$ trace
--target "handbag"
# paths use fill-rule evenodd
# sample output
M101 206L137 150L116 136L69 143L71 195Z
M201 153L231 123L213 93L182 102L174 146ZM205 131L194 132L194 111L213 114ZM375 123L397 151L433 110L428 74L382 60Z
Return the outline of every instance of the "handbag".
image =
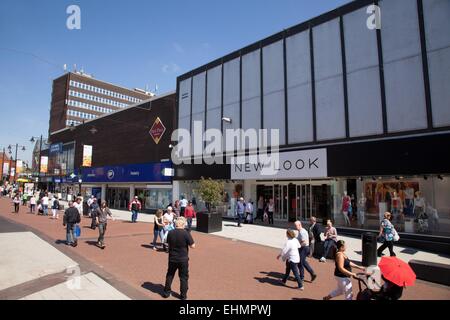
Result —
M399 234L398 233L394 228L393 230L393 240L394 242L398 242L400 238Z
M81 229L79 225L77 225L79 224L75 225L74 230L74 234L76 238L79 238L81 234Z

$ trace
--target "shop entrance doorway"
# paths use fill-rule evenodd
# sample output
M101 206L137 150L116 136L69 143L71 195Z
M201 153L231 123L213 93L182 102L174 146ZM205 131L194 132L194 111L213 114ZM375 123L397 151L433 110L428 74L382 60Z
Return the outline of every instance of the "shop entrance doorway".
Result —
M116 209L128 210L128 205L130 197L130 190L127 188L108 188L107 191L106 196L106 200L108 204L109 208Z
M295 220L306 221L313 215L320 221L325 221L331 217L331 209L332 199L331 184L322 182L300 183L272 184L257 185L257 198L263 196L266 203L272 198L275 205L274 220L294 222Z

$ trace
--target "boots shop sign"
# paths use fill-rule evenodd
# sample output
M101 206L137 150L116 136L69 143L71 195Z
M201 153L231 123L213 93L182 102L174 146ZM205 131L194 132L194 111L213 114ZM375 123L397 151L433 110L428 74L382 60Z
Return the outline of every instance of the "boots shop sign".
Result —
M255 156L251 159L243 156L233 158L231 164L231 179L255 179L259 180L272 179L296 179L323 178L327 177L327 149L319 149L290 152L283 152L276 155Z

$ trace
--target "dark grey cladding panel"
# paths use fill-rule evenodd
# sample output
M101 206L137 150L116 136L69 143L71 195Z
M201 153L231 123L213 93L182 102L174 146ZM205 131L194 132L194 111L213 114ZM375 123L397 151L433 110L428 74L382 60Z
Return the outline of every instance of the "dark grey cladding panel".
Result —
M328 175L331 177L360 176L399 175L410 175L439 174L450 173L450 134L443 134L439 135L426 136L403 139L385 140L332 146L327 148Z

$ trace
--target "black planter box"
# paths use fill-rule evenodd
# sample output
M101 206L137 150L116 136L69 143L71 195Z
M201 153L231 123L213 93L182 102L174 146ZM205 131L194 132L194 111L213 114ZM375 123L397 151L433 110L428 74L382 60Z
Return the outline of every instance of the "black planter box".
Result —
M197 213L197 222L196 231L206 233L210 233L222 231L222 215L219 213L214 213L201 212Z

